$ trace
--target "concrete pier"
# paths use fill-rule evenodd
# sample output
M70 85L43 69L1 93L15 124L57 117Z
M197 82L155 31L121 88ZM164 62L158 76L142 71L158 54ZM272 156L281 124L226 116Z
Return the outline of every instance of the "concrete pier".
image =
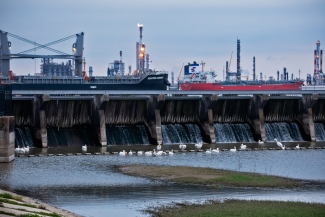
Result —
M0 117L0 164L1 162L5 162L7 163L12 161L15 157L15 120L13 116L2 116L4 117Z
M314 122L313 117L313 108L317 101L319 97L319 95L318 94L314 94L312 95L303 95L302 98L303 109L301 112L300 119L300 123L301 121L304 130L306 134L310 136L311 141L316 141L315 132Z

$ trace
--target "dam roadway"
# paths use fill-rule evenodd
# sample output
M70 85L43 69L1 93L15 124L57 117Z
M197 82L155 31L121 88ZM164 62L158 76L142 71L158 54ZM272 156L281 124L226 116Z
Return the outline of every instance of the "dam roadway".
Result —
M308 86L303 88L302 90L282 91L275 91L277 90L271 91L192 91L170 90L155 90L147 91L149 90L144 91L126 90L89 90L28 90L30 91L22 90L13 90L12 93L14 95L40 95L44 94L59 95L89 95L87 94L94 95L112 94L115 95L158 95L162 94L169 95L209 95L213 94L222 95L229 95L227 94L236 95L255 95L266 94L279 95L277 94L284 95L291 95L314 94L325 94L325 86L317 87L312 86Z

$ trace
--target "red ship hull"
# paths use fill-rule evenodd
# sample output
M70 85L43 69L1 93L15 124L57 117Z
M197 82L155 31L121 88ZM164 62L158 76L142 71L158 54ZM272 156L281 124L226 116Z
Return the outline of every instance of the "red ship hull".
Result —
M181 90L192 91L198 90L215 91L264 91L270 90L268 91L277 90L301 90L304 81L298 81L296 82L288 83L284 83L262 84L233 84L211 83L180 83L180 86Z

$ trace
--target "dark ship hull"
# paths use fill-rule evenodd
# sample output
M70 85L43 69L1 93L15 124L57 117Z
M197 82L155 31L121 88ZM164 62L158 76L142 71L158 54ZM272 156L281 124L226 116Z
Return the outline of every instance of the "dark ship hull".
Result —
M57 78L47 78L40 76L23 76L19 77L16 81L12 82L12 90L77 90L133 90L167 90L167 87L171 85L168 80L168 74L164 73L165 74L153 74L137 76L119 76L97 77L91 77L87 82L82 78L72 78L74 77L67 78L63 77Z

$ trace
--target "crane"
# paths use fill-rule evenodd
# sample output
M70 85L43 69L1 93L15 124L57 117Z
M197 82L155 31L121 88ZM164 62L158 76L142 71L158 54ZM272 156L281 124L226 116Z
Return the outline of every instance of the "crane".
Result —
M180 79L181 74L184 66L184 63L183 63L177 80L178 82Z
M228 68L228 72L230 72L230 68L231 64L233 51L232 51L229 64Z

